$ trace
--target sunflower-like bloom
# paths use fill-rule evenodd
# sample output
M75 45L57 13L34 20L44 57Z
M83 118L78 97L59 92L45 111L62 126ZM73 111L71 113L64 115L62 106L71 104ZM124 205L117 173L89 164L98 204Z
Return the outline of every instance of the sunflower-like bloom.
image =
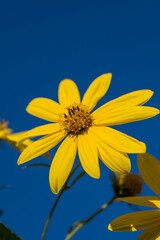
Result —
M25 132L12 133L12 129L8 128L8 126L9 122L4 121L6 120L1 120L0 123L0 140L2 140L6 142L20 152L21 152L33 142L29 139L25 139L21 145L19 145L17 144L25 133ZM44 156L50 159L51 157L50 153L46 152L45 154L44 152Z
M126 153L142 153L146 151L146 145L133 138L113 129L107 126L122 124L146 119L154 116L158 114L159 110L151 107L141 106L151 98L153 92L149 90L142 90L133 92L120 97L105 104L93 112L92 111L96 104L105 94L109 87L112 75L110 74L104 74L94 80L88 88L81 102L79 90L77 86L72 80L66 79L60 82L58 92L59 104L52 100L45 98L36 98L31 101L27 107L27 112L35 116L53 123L37 127L29 131L24 135L23 139L33 137L46 135L33 143L23 151L18 160L18 164L24 163L40 155L49 150L59 143L63 139L65 139L57 150L51 165L49 175L49 181L52 192L57 194L65 182L72 168L76 156L77 148L81 164L84 169L92 178L100 178L100 171L98 158L100 158L106 166L116 173L128 173L131 167L130 160Z
M150 196L146 196L142 197L129 197L119 198L115 200L117 201L121 201L133 204L150 207L157 208L159 208L157 210L153 210L141 211L127 214L119 217L114 220L110 223L108 228L112 231L123 232L142 230L144 230L141 235L136 239L139 240L153 240L155 239L160 240L160 197ZM160 163L156 158L151 155L147 153L143 153L145 154L139 154L138 157L138 164L139 170L142 176L142 177L146 183L156 194L160 196Z

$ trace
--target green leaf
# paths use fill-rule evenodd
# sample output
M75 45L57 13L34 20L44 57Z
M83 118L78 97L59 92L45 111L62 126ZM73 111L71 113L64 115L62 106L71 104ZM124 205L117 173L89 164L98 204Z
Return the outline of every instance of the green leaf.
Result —
M23 240L15 234L8 228L2 223L0 221L0 240Z

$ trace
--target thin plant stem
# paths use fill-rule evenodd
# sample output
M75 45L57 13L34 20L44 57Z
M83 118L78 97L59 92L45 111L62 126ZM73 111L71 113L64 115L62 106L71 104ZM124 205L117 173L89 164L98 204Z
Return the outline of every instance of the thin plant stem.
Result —
M85 171L82 171L73 181L69 186L66 187L69 189L72 187L73 187L73 186L79 179L83 177L86 173Z
M50 167L50 165L49 164L41 163L32 163L34 164L30 164L28 165L23 167L23 169L34 166L41 166Z
M100 213L103 211L113 203L116 198L116 195L112 197L109 201L109 202L106 203L101 206L100 209L99 209L86 219L83 221L79 221L72 225L68 232L67 236L66 236L65 240L70 240L83 226L89 222Z
M70 179L75 172L78 168L80 165L80 163L78 163L72 171L66 181L63 187L56 200L51 210L51 211L47 220L43 231L41 240L44 240L45 238L46 233L51 219L56 207L64 192L68 189L69 189L67 186L68 183Z
M8 185L0 186L0 190L6 189L7 188L11 186L10 184L6 184Z

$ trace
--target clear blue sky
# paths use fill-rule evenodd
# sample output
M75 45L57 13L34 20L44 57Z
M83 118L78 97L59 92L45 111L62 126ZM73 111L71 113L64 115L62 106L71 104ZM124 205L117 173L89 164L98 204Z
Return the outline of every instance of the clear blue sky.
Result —
M46 122L30 115L25 110L27 105L34 97L46 97L57 101L58 83L65 78L70 78L77 82L82 96L94 78L104 73L112 72L113 76L109 90L98 106L110 100L126 93L140 89L150 89L155 92L148 105L160 108L160 72L159 68L160 64L160 17L159 13L160 2L156 0L148 1L120 1L116 0L110 1L88 1L63 1L12 1L8 0L0 2L0 79L1 83L0 106L0 117L10 122L10 127L16 132L27 130ZM17 166L18 153L5 143L0 151L0 185L10 184L11 187L0 192L1 196L0 207L4 212L0 219L18 235L25 240L39 240L46 220L56 197L50 190L48 179L48 168L42 167L22 169L22 166ZM58 206L51 222L46 236L46 240L54 239L63 240L71 224L78 220L83 220L96 210L113 195L109 178L111 172L100 162L101 172L101 177L99 181L86 176L75 185L72 190L65 193ZM107 230L108 223L115 218L132 210L125 203L116 203L100 215L78 233L73 239L79 240L84 239L94 240L117 239L135 239L140 233L114 233ZM157 117L143 121L115 127L119 130L146 143L147 151L160 160L159 145L159 115ZM131 155L132 171L138 173L136 155ZM152 195L151 190L145 185L143 195ZM31 162L43 162L50 163L47 159L40 157ZM56 146L51 152L53 157L57 149Z

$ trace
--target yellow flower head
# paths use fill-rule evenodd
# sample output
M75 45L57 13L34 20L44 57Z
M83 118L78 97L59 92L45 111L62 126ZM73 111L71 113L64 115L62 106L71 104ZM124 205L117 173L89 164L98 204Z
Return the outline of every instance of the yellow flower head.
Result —
M4 140L8 134L10 134L12 130L8 128L8 124L10 123L3 120L0 120L0 140Z
M100 171L98 157L102 160L105 165L113 171L120 174L129 172L131 167L129 158L127 153L143 153L147 150L145 144L137 140L111 128L107 126L122 124L146 119L154 116L158 114L159 110L151 107L141 106L151 98L153 92L149 90L142 90L133 92L120 97L105 104L93 112L92 111L96 104L105 94L110 84L112 75L109 73L102 75L94 80L88 88L81 101L79 91L77 86L72 80L66 79L60 83L58 91L59 104L52 100L45 98L37 98L32 100L27 107L27 112L35 116L53 123L38 127L31 130L26 133L21 141L29 137L44 136L33 143L23 151L18 160L18 164L24 163L40 155L49 150L59 143L63 139L65 139L58 149L55 155L50 168L49 179L51 190L57 194L65 182L72 168L76 156L77 148L81 164L84 169L91 177L100 178Z
M6 142L15 148L19 151L21 152L22 151L30 144L31 144L31 141L29 139L25 139L25 140L22 145L17 146L17 144L24 134L25 132L16 133L12 133L12 130L8 128L8 125L10 123L3 120L1 121L0 122L0 140L2 140Z
M11 146L17 150L17 151L21 152L33 142L34 141L32 141L28 138L23 141L23 143L19 144L17 144L22 138L26 132L20 132L16 133L12 133L5 136L7 137L3 140L6 142ZM49 159L51 159L51 156L49 152L46 152L42 155Z
M142 230L144 230L144 232L136 239L139 240L153 240L155 239L160 240L160 197L153 197L151 196L147 197L143 196L145 197L129 197L119 198L115 200L117 201L121 201L133 204L149 207L157 208L159 209L154 210L142 211L131 213L121 216L117 218L110 223L108 228L112 231L123 232ZM151 155L147 153L143 153L145 154L139 154L138 157L138 164L139 170L142 176L142 177L147 184L156 194L160 196L160 163L156 158Z
M17 144L25 133L25 132L12 133L12 130L8 128L8 125L10 123L3 120L1 121L0 122L0 140L2 140L6 142L20 152L21 152L28 146L33 142L29 139L25 139L22 144ZM47 151L45 154L44 152L44 156L48 158L52 157L51 156Z

